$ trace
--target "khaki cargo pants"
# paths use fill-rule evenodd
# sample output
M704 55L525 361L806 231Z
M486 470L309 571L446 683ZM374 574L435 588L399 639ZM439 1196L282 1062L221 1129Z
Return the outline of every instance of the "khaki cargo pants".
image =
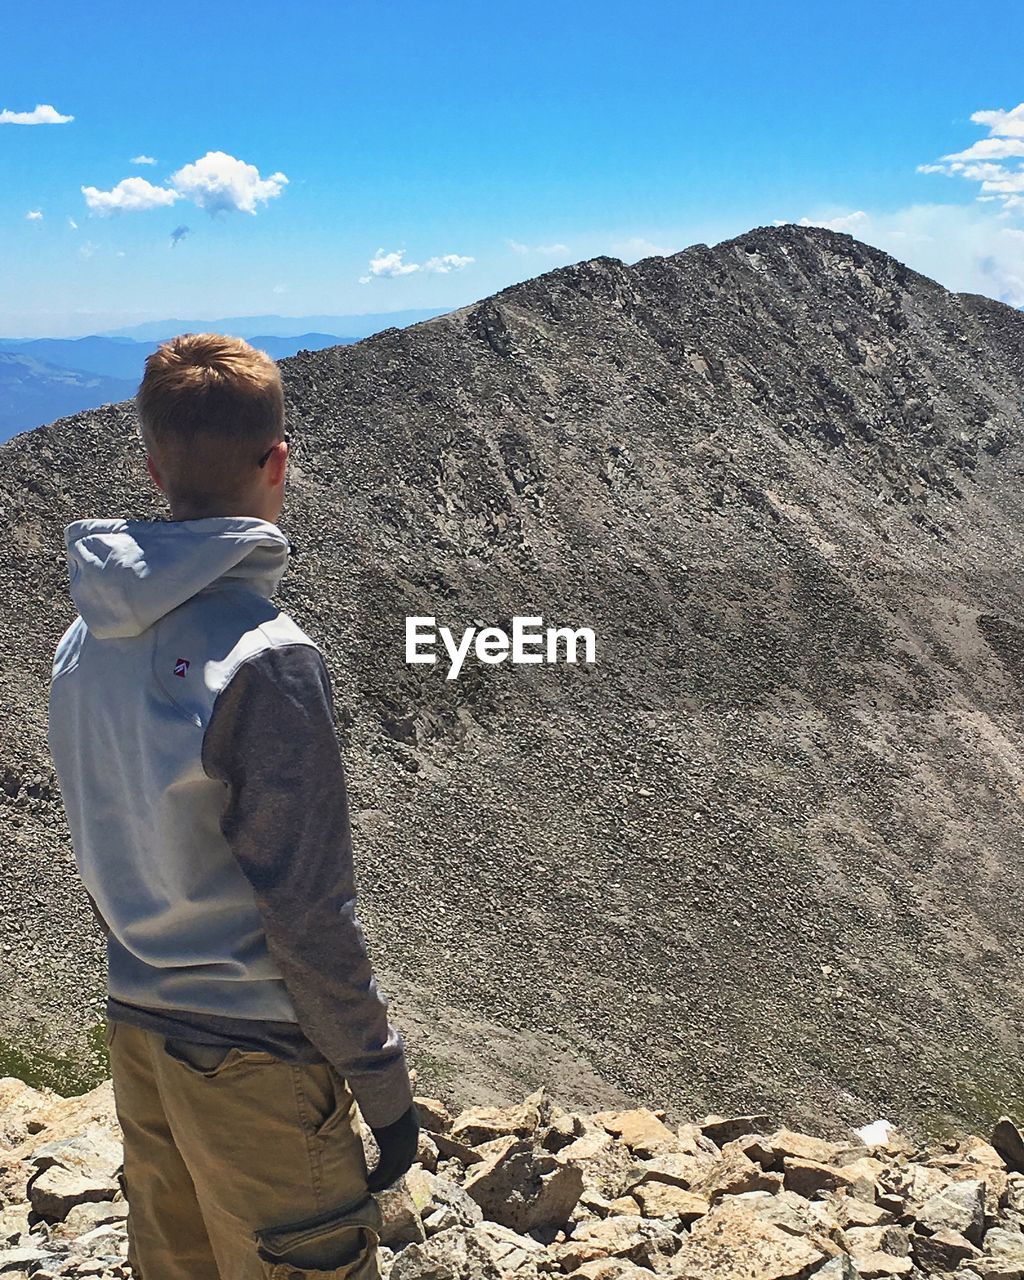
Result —
M367 1192L367 1166L352 1095L344 1078L327 1063L286 1063L266 1053L201 1046L167 1038L124 1023L107 1021L107 1031L117 1115L124 1135L124 1187L128 1205L129 1263L137 1280L300 1280L304 1277L380 1280L378 1249L381 1219L377 1201Z

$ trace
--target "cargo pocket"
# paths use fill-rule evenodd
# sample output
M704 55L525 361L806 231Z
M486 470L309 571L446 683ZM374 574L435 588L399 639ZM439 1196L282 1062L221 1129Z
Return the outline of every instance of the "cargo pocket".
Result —
M380 1208L371 1194L340 1208L302 1222L262 1229L255 1233L258 1257L267 1280L300 1280L319 1277L323 1280L380 1280L378 1251L382 1222Z

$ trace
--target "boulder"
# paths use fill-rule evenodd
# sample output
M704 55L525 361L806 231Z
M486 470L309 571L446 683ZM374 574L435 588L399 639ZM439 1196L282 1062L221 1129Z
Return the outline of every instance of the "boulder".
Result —
M785 1188L809 1199L824 1193L845 1189L850 1196L874 1203L876 1185L872 1170L865 1170L856 1166L841 1166L826 1164L813 1160L788 1157L783 1162Z
M889 1277L910 1276L914 1270L914 1261L908 1256L895 1256L882 1251L865 1254L852 1254L851 1259L855 1274L865 1280L885 1280Z
M714 1165L717 1155L712 1159L705 1155L694 1156L682 1151L669 1151L660 1156L652 1156L650 1160L644 1160L641 1164L646 1182L672 1182L678 1187L691 1187L710 1168Z
M527 1097L521 1105L507 1108L474 1107L462 1112L452 1123L447 1135L455 1141L474 1147L486 1142L510 1136L528 1137L533 1135L541 1125L546 1124L551 1115L551 1102L545 1091L541 1089Z
M652 1111L644 1107L621 1111L605 1111L596 1113L593 1119L610 1133L622 1140L637 1157L647 1158L680 1148L676 1134Z
M439 1157L438 1146L428 1132L421 1128L417 1141L416 1163L433 1172L437 1169Z
M746 1148L746 1154L767 1170L782 1169L786 1157L826 1164L836 1163L837 1158L846 1148L843 1144L831 1143L819 1138L793 1131L787 1128L781 1128L760 1139Z
M541 1145L548 1151L556 1152L561 1150L572 1142L584 1132L580 1117L572 1113L561 1111L553 1114L550 1123L545 1126L540 1136Z
M733 1197L731 1202L755 1215L761 1220L770 1223L794 1234L807 1236L821 1242L829 1241L838 1243L843 1240L842 1226L836 1206L828 1200L810 1201L784 1188L775 1192L755 1191ZM827 1253L830 1246L824 1245Z
M1021 1232L1008 1230L999 1226L993 1226L986 1232L983 1245L985 1261L998 1264L1003 1267L1015 1267L1024 1275L1024 1236Z
M121 1191L117 1180L109 1177L91 1177L76 1170L55 1164L48 1167L30 1181L28 1188L29 1199L35 1213L47 1223L61 1223L73 1207L82 1203L110 1201Z
M738 1149L733 1148L724 1152L691 1183L690 1190L710 1202L721 1196L734 1195L758 1190L775 1191L782 1185L781 1175L766 1172Z
M647 1268L641 1268L626 1260L615 1258L603 1258L586 1263L569 1275L565 1280L650 1280L652 1272Z
M107 1080L86 1094L65 1098L39 1091L44 1102L28 1123L29 1136L5 1155L5 1161L26 1158L42 1143L82 1135L94 1124L118 1140L120 1136L111 1081Z
M984 1230L985 1196L984 1184L975 1180L965 1180L952 1183L926 1201L917 1214L918 1224L933 1234L945 1228L963 1234L972 1244L980 1245Z
M912 1239L912 1255L919 1268L928 1274L955 1271L962 1262L981 1257L981 1251L959 1232L946 1228L942 1228L931 1235L915 1235Z
M670 1219L687 1225L705 1214L709 1208L708 1201L693 1192L665 1182L650 1181L641 1184L634 1188L631 1198L636 1201L645 1217Z
M480 1206L486 1217L514 1230L523 1232L561 1227L566 1224L583 1191L584 1181L578 1166L532 1145L529 1141L510 1137L489 1157L469 1172L463 1188Z
M605 1258L617 1258L651 1270L667 1271L669 1259L674 1259L682 1238L665 1224L632 1215L616 1215L579 1224L574 1229L570 1239L550 1246L549 1252L564 1270L571 1271Z
M15 1243L20 1235L28 1233L29 1229L29 1217L32 1207L29 1202L15 1202L0 1209L0 1248Z
M405 1182L421 1220L427 1237L454 1226L471 1226L483 1220L483 1212L479 1204L457 1183L414 1166L405 1176Z
M56 1164L89 1176L115 1179L123 1164L123 1150L119 1132L113 1131L108 1126L95 1121L85 1125L81 1132L44 1141L34 1147L28 1161L33 1168L43 1170Z
M53 1232L54 1237L68 1239L86 1235L99 1226L114 1223L122 1223L126 1220L129 1206L126 1200L124 1198L92 1202L88 1201L74 1205L68 1212L64 1220L55 1226Z
M729 1142L748 1135L766 1134L770 1132L771 1126L770 1118L764 1114L759 1113L742 1116L726 1117L710 1115L698 1126L704 1136L720 1147Z
M426 1232L406 1175L391 1186L377 1194L376 1199L381 1211L382 1225L380 1236L381 1243L395 1251L410 1243L420 1242L426 1239Z
M541 1273L538 1268L545 1255L545 1248L535 1241L493 1222L483 1222L473 1227L455 1227L442 1231L423 1242L410 1245L396 1254L389 1280L539 1280Z
M733 1200L727 1200L712 1208L706 1216L696 1221L673 1259L673 1276L679 1280L784 1280L801 1280L812 1274L812 1269L828 1261L831 1252L804 1236L796 1235L765 1220L747 1205Z
M53 1262L58 1260L54 1253L35 1245L25 1245L0 1250L0 1275L12 1280L22 1280L30 1275L38 1274L40 1267L48 1261Z
M558 1151L559 1161L579 1167L585 1187L611 1199L629 1193L632 1187L647 1177L647 1166L638 1160L631 1150L624 1142L602 1129L591 1129Z
M453 1139L447 1134L436 1132L431 1134L432 1140L438 1151L440 1157L457 1160L464 1166L482 1162L486 1157L471 1146Z
M444 1133L450 1129L452 1122L452 1117L446 1106L439 1099L417 1096L414 1099L421 1128L431 1133Z
M1001 1116L994 1127L991 1139L991 1145L1003 1160L1008 1171L1024 1174L1024 1137L1015 1123L1007 1116Z

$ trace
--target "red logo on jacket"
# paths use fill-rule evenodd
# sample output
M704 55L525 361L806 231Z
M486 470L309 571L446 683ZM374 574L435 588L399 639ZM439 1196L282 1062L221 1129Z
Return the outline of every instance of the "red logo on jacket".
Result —
M178 658L175 663L174 668L174 675L184 678L187 674L188 669L190 665L190 660L183 658Z

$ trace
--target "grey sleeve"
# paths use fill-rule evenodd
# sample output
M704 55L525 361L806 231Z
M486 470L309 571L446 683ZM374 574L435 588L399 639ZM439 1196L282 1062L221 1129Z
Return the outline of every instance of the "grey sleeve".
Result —
M342 757L334 727L332 689L322 654L312 645L294 644L266 650L243 663L217 697L203 740L202 761L207 775L228 785L220 827L254 891L265 929L269 951L281 970L302 1031L348 1081L367 1123L377 1128L395 1121L413 1101L402 1037L388 1020L386 997L378 989L358 916L347 797Z

